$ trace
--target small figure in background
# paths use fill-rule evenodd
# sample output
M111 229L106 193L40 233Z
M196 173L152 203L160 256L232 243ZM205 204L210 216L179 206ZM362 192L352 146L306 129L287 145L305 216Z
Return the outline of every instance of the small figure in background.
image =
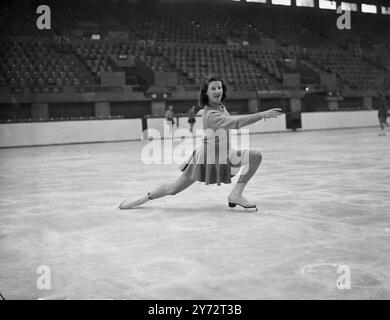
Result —
M196 121L196 117L195 106L193 105L188 111L188 122L190 126L190 131L193 135L193 128Z
M171 137L172 140L173 138L173 127L175 123L174 119L175 115L174 116L173 106L171 105L169 105L168 109L165 114L165 119L167 123L169 129L169 133Z

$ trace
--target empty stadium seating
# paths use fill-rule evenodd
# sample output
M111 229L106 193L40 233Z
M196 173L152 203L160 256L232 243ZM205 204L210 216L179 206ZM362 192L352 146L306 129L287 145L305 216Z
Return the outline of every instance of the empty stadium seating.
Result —
M48 30L40 33L34 25L36 15L32 1L30 6L24 6L19 3L10 2L6 10L2 10L0 24L2 35L0 55L1 63L0 86L85 86L99 84L100 73L119 70L109 56L121 54L126 54L139 58L153 71L178 72L178 85L198 85L204 74L217 73L222 75L234 90L265 90L283 87L284 59L289 58L299 59L316 73L327 72L337 75L339 87L363 90L377 90L383 88L390 73L390 18L353 14L354 29L342 32L335 27L335 13L327 10L316 10L305 8L275 7L249 3L245 4L228 1L224 3L204 2L114 1L63 1L50 0L46 4L52 7L54 31ZM78 38L76 30L103 33L109 30L127 30L130 36L128 41L92 41L84 35ZM55 38L57 34L69 37L71 45L68 51L61 51L55 45ZM132 84L137 85L143 80L137 77ZM274 45L266 45L269 38Z
M58 54L49 43L42 42L2 41L0 45L3 49L0 53L1 68L0 81L0 85L19 86L40 86L53 85L60 86L67 85L69 86L88 85L93 83L93 78L87 72L84 67L75 58L73 54Z

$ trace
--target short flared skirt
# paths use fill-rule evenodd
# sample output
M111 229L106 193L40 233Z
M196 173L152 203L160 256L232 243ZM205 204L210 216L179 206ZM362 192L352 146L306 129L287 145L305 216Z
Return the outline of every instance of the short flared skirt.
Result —
M216 184L218 185L231 183L231 178L235 176L242 164L242 158L244 151L237 150L230 148L224 161L213 161L214 163L208 163L207 158L207 153L203 147L195 150L187 161L182 164L179 168L182 171L191 179L196 181L203 182L207 185L210 184Z

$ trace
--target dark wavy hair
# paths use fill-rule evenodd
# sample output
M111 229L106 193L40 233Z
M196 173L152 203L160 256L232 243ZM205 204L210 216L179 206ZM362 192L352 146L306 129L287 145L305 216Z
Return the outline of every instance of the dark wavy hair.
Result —
M222 94L221 102L223 102L226 97L227 89L227 88L224 82L221 77L214 75L210 76L205 76L202 80L199 95L198 103L200 108L202 108L207 105L208 105L208 99L207 92L209 83L213 81L220 81L222 84L223 93Z

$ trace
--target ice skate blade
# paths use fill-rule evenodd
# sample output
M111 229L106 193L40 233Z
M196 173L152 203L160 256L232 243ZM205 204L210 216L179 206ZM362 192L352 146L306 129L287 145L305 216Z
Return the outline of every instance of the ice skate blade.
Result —
M259 211L258 210L257 206L251 206L247 207L240 204L229 202L228 203L229 207L232 208L236 207L237 205L247 210L248 209L255 209L255 211Z

